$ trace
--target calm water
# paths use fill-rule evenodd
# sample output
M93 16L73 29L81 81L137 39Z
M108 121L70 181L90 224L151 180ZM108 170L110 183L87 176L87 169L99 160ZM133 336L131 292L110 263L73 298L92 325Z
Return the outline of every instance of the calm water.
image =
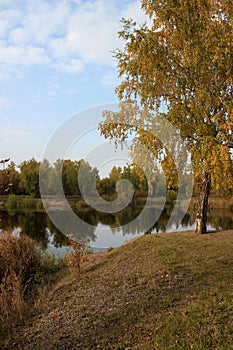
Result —
M85 241L94 251L98 251L106 249L110 247L118 247L128 240L135 238L145 233L144 227L147 220L147 215L151 215L151 209L146 213L140 222L134 223L133 218L138 215L136 208L125 210L115 215L111 214L96 213L88 210L80 211L76 214L84 221L90 223L88 230L81 227L75 230L75 238L80 241ZM10 212L2 211L0 214L0 232L13 232L16 234L25 233L32 238L38 241L43 249L47 249L57 255L64 253L68 248L68 238L56 228L45 213L39 212ZM213 211L209 213L208 220L208 229L224 230L233 228L233 212L231 207L227 210L221 211ZM193 230L193 215L186 214L180 224L176 224L176 218L174 218L174 222L167 228L167 232L187 230ZM151 233L159 233L165 231L171 210L168 208L163 211L158 220L153 227ZM58 210L56 215L63 215Z

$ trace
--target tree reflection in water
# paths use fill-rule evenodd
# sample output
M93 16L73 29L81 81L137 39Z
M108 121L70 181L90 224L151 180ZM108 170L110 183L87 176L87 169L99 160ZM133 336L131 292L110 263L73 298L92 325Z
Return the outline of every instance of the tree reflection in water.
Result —
M58 210L54 215L59 215L60 220L64 218L63 232L73 234L76 240L84 242L91 245L97 238L96 229L99 224L109 227L109 236L117 232L122 232L126 240L128 235L136 235L146 233L158 233L166 231L168 232L176 230L188 229L193 229L192 225L193 221L193 216L189 214L181 215L182 213L181 209L177 209L176 213L173 212L173 221L168 228L167 225L173 208L167 205L160 215L158 209L150 207L145 210L139 221L133 220L142 212L143 206L129 206L122 211L112 214L107 214L86 208L76 211L77 215L81 218L80 224L77 228L77 224L63 212ZM46 214L42 212L34 212L30 211L26 212L4 211L0 211L0 229L2 232L6 231L21 232L26 234L40 243L42 248L46 249L50 241L54 247L61 247L69 244L67 236L57 229ZM209 212L208 221L209 227L219 230L233 229L233 222L232 207L227 210L221 211L214 210ZM159 219L156 221L149 231L145 231L149 218L158 216L159 213ZM181 222L178 221L182 215L183 218ZM88 222L88 226L84 223Z

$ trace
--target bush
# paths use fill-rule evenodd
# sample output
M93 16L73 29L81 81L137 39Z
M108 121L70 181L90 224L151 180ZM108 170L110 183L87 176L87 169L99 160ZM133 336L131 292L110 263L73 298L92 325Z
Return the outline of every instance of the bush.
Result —
M4 279L13 273L17 275L21 282L21 284L25 286L28 281L36 271L40 265L40 255L39 251L36 246L34 241L25 235L20 236L19 238L9 234L0 237L0 283L2 283Z
M42 200L37 198L33 198L29 196L19 196L12 194L8 196L6 203L6 209L9 211L16 210L20 211L29 210L36 210L40 211L44 210L44 208Z
M1 312L0 323L0 339L3 334L5 339L7 338L16 324L19 322L26 313L33 310L33 306L35 306L40 291L39 289L44 287L42 282L49 279L49 273L57 271L59 267L54 260L49 259L42 255L41 251L34 241L26 235L22 235L19 237L15 237L11 234L7 234L0 237L0 308Z
M6 235L1 237L0 238L0 306L2 313L2 319L6 320L8 318L12 315L21 315L25 307L25 296L31 285L35 279L36 273L41 264L40 259L39 252L36 248L35 244L28 236L22 236L18 238L11 235Z
M13 194L12 194L8 196L6 204L6 208L9 209L17 209L18 199L17 201L17 196Z
M82 210L89 208L88 204L83 200L79 200L76 204L76 209L81 211Z
M167 199L172 201L176 200L177 196L177 191L172 190L168 190L167 193Z
M20 205L20 207L21 205L23 209L36 209L37 201L38 200L34 198L27 196L29 197L25 197L21 200Z
M36 209L39 211L44 211L44 205L41 199L39 199L38 201L37 199Z
M69 242L72 248L72 252L64 257L66 258L70 271L73 272L80 274L81 270L81 265L85 260L86 255L87 253L87 249L84 243L77 242L74 238L72 234L67 238L69 238Z

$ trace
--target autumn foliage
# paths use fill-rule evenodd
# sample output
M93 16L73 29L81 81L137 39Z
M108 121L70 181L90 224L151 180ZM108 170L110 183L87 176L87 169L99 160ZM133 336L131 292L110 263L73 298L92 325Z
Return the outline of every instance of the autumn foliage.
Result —
M124 49L116 50L114 55L117 60L119 76L123 79L116 90L120 100L138 105L154 113L154 119L163 111L163 116L169 120L182 138L191 153L192 163L196 181L199 185L201 195L196 219L201 220L201 228L198 232L203 233L206 229L206 215L208 203L208 192L202 193L211 186L215 191L225 188L224 194L231 192L233 187L233 164L232 159L233 137L233 101L232 97L233 89L233 9L231 0L193 0L187 1L167 0L163 1L153 0L142 0L142 8L150 19L149 24L138 25L133 19L123 19L123 29L119 32L119 36L124 42ZM115 119L112 113L105 113L105 120L112 122L106 126L101 124L100 130L106 137L115 138L117 143L125 142L127 136L126 123L133 132L137 134L137 118L130 115L121 107L124 124L121 130L118 112ZM154 122L149 113L141 115L141 125L152 126ZM148 141L153 155L156 155L155 145L161 149L161 143ZM135 142L135 155L139 143Z

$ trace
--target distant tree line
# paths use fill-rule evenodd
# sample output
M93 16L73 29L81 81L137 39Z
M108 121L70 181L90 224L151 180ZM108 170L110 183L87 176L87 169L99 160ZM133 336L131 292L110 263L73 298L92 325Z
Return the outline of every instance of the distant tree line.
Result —
M96 168L92 168L88 163L83 160L78 161L64 160L57 160L54 164L50 164L46 159L41 163L33 158L27 161L23 161L18 167L14 162L10 163L6 169L0 170L0 194L3 195L11 194L20 195L28 195L35 198L39 198L40 196L39 174L41 170L45 176L42 177L48 193L55 196L61 167L62 167L62 181L65 195L70 196L79 196L80 192L78 181L79 168L82 162L82 168L83 176L85 176L85 182L89 187L89 181L91 180L91 176L95 176L98 180L98 171Z
M58 159L55 163L51 164L46 159L41 163L33 158L27 161L23 161L18 167L13 161L4 169L0 170L0 195L6 195L10 194L21 195L28 195L35 198L40 198L39 171L43 174L42 178L43 184L46 188L46 192L51 195L56 195L57 186L61 167L62 167L62 181L64 192L66 196L81 196L79 184L80 177L84 179L84 191L91 196L93 191L91 183L96 182L96 188L99 194L104 197L112 197L116 196L116 185L119 180L123 179L127 179L133 184L134 188L138 195L147 195L147 182L145 176L134 167L130 166L122 168L114 166L108 177L101 179L97 168L93 168L89 163L83 160L62 160Z
M39 173L40 169L44 173L43 180L46 187L46 192L50 195L56 195L58 181L61 167L62 167L62 181L64 192L66 196L81 196L79 181L80 177L84 179L85 193L91 196L93 189L91 183L95 182L98 193L105 199L115 199L117 195L117 183L123 179L130 181L134 188L134 197L158 196L164 196L164 191L168 190L169 196L175 198L178 188L177 174L173 172L169 171L169 166L165 167L167 170L160 173L158 171L154 176L154 180L152 184L152 190L148 191L148 185L146 177L143 171L134 164L125 166L123 168L114 166L107 177L101 179L97 168L93 168L89 163L84 160L58 160L51 165L46 159L41 163L33 158L27 161L23 161L18 167L13 161L4 169L0 170L0 195L6 195L10 194L21 195L28 195L34 198L40 198ZM181 185L184 192L188 184L189 176ZM194 187L194 195L198 193L199 189L198 181ZM126 190L123 183L120 189L122 195ZM220 192L216 195L224 195L225 193Z

